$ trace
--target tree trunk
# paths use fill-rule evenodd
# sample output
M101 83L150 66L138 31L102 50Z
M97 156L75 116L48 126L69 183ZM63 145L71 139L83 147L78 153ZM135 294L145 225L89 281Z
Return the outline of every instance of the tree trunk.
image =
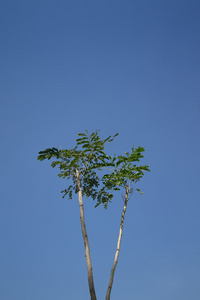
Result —
M110 279L108 287L106 296L106 300L110 300L110 296L113 283L114 275L116 267L118 260L119 255L120 247L122 236L124 221L125 214L127 206L128 200L129 186L126 186L126 193L125 198L124 205L122 213L120 227L118 239L116 252L115 255L114 262L111 271Z
M84 242L85 252L86 261L87 267L88 277L88 281L91 299L91 300L95 300L97 299L96 297L94 285L92 267L90 254L89 243L86 228L84 216L84 211L82 198L81 181L80 183L79 171L77 167L76 172L77 184L79 203L80 213L80 217L82 232Z

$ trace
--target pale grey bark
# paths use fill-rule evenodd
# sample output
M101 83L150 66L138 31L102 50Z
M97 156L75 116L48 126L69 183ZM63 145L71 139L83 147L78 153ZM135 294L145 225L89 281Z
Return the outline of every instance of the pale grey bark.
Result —
M124 220L127 206L128 200L128 195L130 186L126 186L126 195L124 197L124 205L122 213L120 227L119 234L118 238L117 247L115 254L114 262L112 267L111 272L109 283L106 296L106 300L110 300L110 296L113 283L114 275L116 267L118 260L120 248L122 236L123 230Z
M86 262L87 266L88 278L89 290L90 292L91 300L97 300L94 286L93 274L91 260L90 254L89 243L86 228L84 214L83 202L82 198L82 194L81 185L80 176L78 168L76 170L77 187L78 191L78 195L80 212L80 217L82 232L84 242L85 252Z

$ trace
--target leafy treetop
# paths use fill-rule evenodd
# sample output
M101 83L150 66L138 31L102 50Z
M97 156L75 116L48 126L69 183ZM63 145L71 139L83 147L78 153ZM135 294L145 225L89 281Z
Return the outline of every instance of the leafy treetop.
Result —
M143 176L145 171L150 171L150 170L148 165L142 165L138 166L134 163L140 161L140 159L144 157L141 153L145 151L145 149L139 146L137 149L133 147L131 153L125 151L125 156L121 155L112 159L114 166L112 172L104 175L102 179L103 183L103 186L100 194L103 192L107 193L109 191L115 191L124 188L128 187L128 193L131 194L133 193L133 189L130 184L135 183L139 181ZM108 204L107 199L103 199L99 196L96 207L102 203L102 199L106 202L103 201L104 206L107 207ZM143 194L140 189L136 189L142 194Z
M143 155L144 148L140 147L136 148L133 147L131 153L125 151L125 155L115 156L108 156L104 151L105 144L111 142L118 134L118 133L103 140L100 139L98 130L89 135L87 129L84 133L79 133L76 141L76 145L74 148L65 150L54 148L49 148L39 152L38 160L43 161L43 160L52 158L56 159L51 164L52 167L58 166L60 170L59 177L63 178L72 179L72 184L68 186L68 188L62 191L63 195L63 199L67 194L70 200L72 197L73 191L77 194L77 175L76 171L78 168L79 174L79 179L81 183L82 193L88 197L92 197L93 200L97 200L96 207L102 203L106 209L108 204L113 198L113 192L127 186L131 187L132 182L138 182L144 174L143 171L150 171L148 165L138 166L134 162L139 162ZM106 174L101 179L96 171L106 167L112 167L111 172ZM129 193L133 193L133 188L129 188ZM141 193L140 189L136 189Z
M77 175L76 171L78 168L79 174L79 179L81 183L83 195L89 197L91 196L94 201L99 193L98 188L100 183L100 179L95 171L100 170L105 167L114 166L113 159L112 157L107 155L104 151L105 144L111 142L119 134L117 133L112 137L110 136L103 140L100 139L98 131L96 131L89 135L87 130L85 130L85 133L79 133L76 142L76 146L71 149L65 149L65 150L54 148L48 148L43 151L39 152L38 160L42 161L48 159L55 158L53 159L57 159L51 163L52 167L58 166L60 170L59 177L64 178L70 179L71 177L73 183L66 189L62 191L64 198L67 194L70 200L72 197L73 190L77 194ZM102 191L98 198L104 201L108 201L113 196L107 191Z

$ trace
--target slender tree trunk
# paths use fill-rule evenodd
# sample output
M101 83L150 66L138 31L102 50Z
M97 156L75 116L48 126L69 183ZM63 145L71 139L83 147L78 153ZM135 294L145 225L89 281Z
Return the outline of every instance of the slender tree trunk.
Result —
M86 261L87 267L88 277L88 281L91 299L92 300L97 300L94 286L93 275L91 260L90 254L89 243L86 228L84 216L84 211L82 198L81 181L80 183L79 171L77 168L76 170L77 185L78 191L79 204L80 212L80 217L82 232L84 242L85 252Z
M129 186L126 186L126 193L125 198L124 205L122 213L120 227L118 239L116 252L115 255L114 262L112 267L111 272L109 283L106 296L106 300L110 300L110 296L113 283L114 275L116 267L118 260L119 255L120 247L122 236L124 222L125 214L127 206L128 200Z

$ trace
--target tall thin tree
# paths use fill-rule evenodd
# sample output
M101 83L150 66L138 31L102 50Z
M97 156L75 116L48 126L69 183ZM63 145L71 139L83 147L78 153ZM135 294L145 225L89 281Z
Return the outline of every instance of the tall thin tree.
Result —
M105 191L113 191L120 190L122 187L125 191L125 194L123 196L124 204L122 212L119 232L117 244L113 265L111 271L110 278L107 290L106 300L110 300L111 291L113 283L115 271L117 265L121 243L122 235L123 231L124 221L126 211L128 202L133 191L132 183L138 182L143 176L145 171L150 171L147 165L141 166L143 165L137 166L134 162L139 162L143 155L141 154L145 149L141 147L134 149L134 146L131 153L125 152L126 156L118 156L118 158L114 158L112 162L115 162L115 166L112 172L103 176L103 180L104 186L101 188ZM142 194L141 189L135 189L138 191ZM109 203L104 203L104 207L106 205ZM99 202L98 205L102 203ZM107 200L110 201L110 199Z
M111 157L107 156L104 151L105 144L111 142L117 134L113 137L109 136L107 139L101 140L97 131L89 135L87 131L83 133L78 134L77 142L75 147L71 149L65 150L54 148L49 148L39 152L38 160L43 161L43 160L52 158L57 159L51 163L51 167L59 166L60 172L57 176L64 178L71 179L72 184L69 185L68 188L62 191L64 198L67 194L71 200L73 191L78 194L81 226L84 244L88 278L88 282L91 300L97 300L95 291L92 267L89 244L85 221L82 195L85 195L94 199L98 198L98 202L109 202L113 196L108 190L102 190L98 192L99 182L99 178L96 171L108 166L113 165L111 161Z
M90 251L88 237L85 222L83 200L83 194L87 197L92 197L93 200L97 200L96 207L103 203L105 209L113 198L114 192L118 190L125 189L125 193L123 196L124 204L121 219L116 251L112 268L106 296L106 300L110 300L111 291L113 283L115 271L117 265L121 243L125 215L129 199L134 190L132 183L138 182L143 176L145 171L150 171L149 166L145 165L136 166L135 162L139 162L143 155L141 154L145 149L141 147L134 149L133 146L131 153L125 152L126 156L108 156L104 151L105 144L111 142L117 134L112 137L111 136L101 141L97 130L90 135L86 132L78 134L75 147L71 149L65 149L49 148L39 152L38 160L50 159L52 158L57 159L51 163L52 167L58 166L60 170L59 177L71 180L71 183L68 188L62 191L64 198L67 194L70 200L74 191L78 195L81 226L84 243L88 277L88 282L91 300L96 300L96 295L95 291ZM100 179L98 171L109 166L111 170ZM141 189L135 189L137 190L142 194Z

